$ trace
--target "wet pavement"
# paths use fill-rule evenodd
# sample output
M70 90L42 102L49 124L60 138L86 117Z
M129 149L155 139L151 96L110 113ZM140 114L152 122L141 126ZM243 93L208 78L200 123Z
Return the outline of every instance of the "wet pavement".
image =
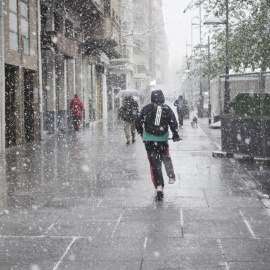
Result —
M177 180L174 185L166 184L162 203L155 200L155 192L150 176L149 165L143 143L139 137L134 145L126 146L122 123L112 118L106 121L100 121L77 133L73 132L46 137L43 142L10 148L2 159L2 165L0 185L0 270L17 269L23 270L60 269L81 270L98 269L103 270L114 269L167 269L199 270L209 269L262 270L269 269L270 231L270 213L267 207L269 200L262 197L267 192L259 180L268 181L269 166L236 159L218 158L212 156L212 151L220 149L220 129L208 129L207 119L199 119L197 128L192 128L188 119L184 120L184 126L180 133L183 140L176 143L170 142L170 149Z

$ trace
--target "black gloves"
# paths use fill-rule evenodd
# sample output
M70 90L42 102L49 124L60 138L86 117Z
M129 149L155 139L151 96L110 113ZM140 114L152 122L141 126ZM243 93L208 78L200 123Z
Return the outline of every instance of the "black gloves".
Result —
M174 142L179 141L181 140L179 135L177 134L179 133L174 133L172 137L172 139Z

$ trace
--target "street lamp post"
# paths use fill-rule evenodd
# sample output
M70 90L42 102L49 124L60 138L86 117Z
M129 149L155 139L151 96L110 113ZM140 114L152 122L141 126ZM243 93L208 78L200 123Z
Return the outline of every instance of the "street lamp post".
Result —
M200 62L200 83L199 87L200 91L198 105L198 117L201 118L203 117L203 105L204 103L202 91L202 76L201 72L202 74L201 67L201 60ZM200 3L199 10L199 19L200 35L200 45L202 42L202 38L201 34L202 36L201 25L201 5ZM200 50L200 58L201 56L201 47L199 48Z
M210 59L210 38L208 34L208 70L209 68L208 73L208 122L210 126L211 122L211 102L210 87L210 62L211 64Z
M229 77L229 67L228 50L229 32L229 16L228 1L230 0L226 0L226 54L225 73L225 82L224 101L224 113L226 114L230 113L230 105L229 107L230 100L230 96Z
M192 85L189 90L188 87L189 89L189 86L187 82L186 81L185 93L186 91L185 96L185 98L188 98L190 100L192 96ZM188 59L188 52L187 47L191 46L191 44L186 43L186 59ZM191 72L189 70L185 70L185 73L189 74L187 73ZM187 75L187 78L189 78L189 75Z
M197 44L199 45L194 46L194 48L202 50L200 49L205 48L206 48L208 52L208 58L207 63L208 61L208 67L210 71L210 38L208 35L208 43L207 45L201 44ZM208 72L208 115L211 114L211 108L210 91L210 75ZM209 119L209 125L210 123L210 117ZM200 60L201 62L201 59Z
M193 19L197 19L199 17L195 16L191 19L191 53L192 55L193 43L193 26L199 25L199 23L193 23Z
M202 90L202 76L201 72L202 66L201 68L201 63L200 61L199 68L200 72L199 91L199 100L196 100L198 111L198 117L201 118L203 117L203 106L204 100ZM199 10L199 17L193 17L191 21L191 48L193 45L193 30L192 26L195 25L199 25L199 39L200 44L202 43L202 39L201 18L201 5L200 3ZM199 23L193 23L193 19L195 18L199 18ZM199 48L199 53L201 58L201 47L197 47Z
M230 0L226 0L226 19L220 19L216 17L212 18L209 18L203 23L207 25L218 24L225 24L226 26L226 35L225 54L225 75L224 94L224 108L223 113L225 114L229 114L230 112L230 94L229 75L229 51L228 47L229 39L229 12L228 1Z
M198 16L194 16L191 20L191 60L190 67L192 70L193 60L192 56L193 48L193 26L199 25L199 23L195 23L194 24L193 19L197 19L199 18ZM193 85L193 80L191 75L190 77L191 85L190 83L191 91L191 101L194 106L194 100Z

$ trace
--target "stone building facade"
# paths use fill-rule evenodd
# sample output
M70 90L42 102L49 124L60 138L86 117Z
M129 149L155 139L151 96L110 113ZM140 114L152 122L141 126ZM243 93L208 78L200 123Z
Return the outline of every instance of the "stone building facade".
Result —
M120 89L138 89L144 97L144 103L150 100L151 82L155 82L158 84L162 84L166 83L168 71L168 55L166 37L164 27L164 23L162 11L162 0L147 0L143 1L129 0L122 0L123 6L122 12L123 54L123 58L111 59L111 64L108 72L112 82L109 86L110 90L109 101L109 109L117 109L118 104L115 98Z
M122 43L121 36L121 0L91 1L65 1L65 5L46 0L41 2L41 18L43 91L43 117L44 129L53 134L57 129L61 131L71 128L72 116L68 108L69 104L75 93L78 93L84 104L84 112L83 117L85 125L89 125L91 121L102 119L107 117L107 71L111 58L117 57L121 57L121 47Z
M3 18L4 60L5 64L4 68L5 80L4 89L5 87L5 103L2 105L6 108L0 112L5 115L3 116L5 128L2 135L6 140L2 140L2 150L7 146L12 146L39 139L39 101L38 97L39 81L38 56L38 43L37 37L38 33L37 16L37 0L3 0ZM3 89L0 90L3 94Z
M149 84L151 80L164 81L162 77L166 72L166 46L161 7L161 0L147 0L143 1L127 0L58 0L0 0L1 7L0 11L1 59L0 74L1 118L1 148L0 152L4 152L6 147L14 146L41 139L47 134L67 131L72 127L71 123L72 115L68 105L76 92L84 103L83 125L88 126L94 121L106 118L109 110L114 108L114 97L120 89L135 88L139 90L146 96L150 90Z
M111 59L122 57L122 0L80 0L76 1L68 0L63 1L43 0L1 0L0 28L1 32L1 50L5 52L1 59L1 67L0 72L1 78L0 91L5 100L1 104L1 128L1 152L5 152L5 147L13 146L40 139L45 135L68 130L71 126L71 113L69 109L69 104L75 93L78 93L84 104L83 124L87 126L90 122L107 117L107 83L111 83L107 78L107 72Z

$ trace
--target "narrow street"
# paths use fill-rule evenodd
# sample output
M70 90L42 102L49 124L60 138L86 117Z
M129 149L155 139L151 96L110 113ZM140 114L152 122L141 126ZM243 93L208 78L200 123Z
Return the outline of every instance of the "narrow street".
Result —
M182 141L175 143L170 140L170 150L177 179L174 185L165 185L164 200L160 202L155 200L155 192L150 175L149 164L144 146L139 135L134 145L126 145L122 123L111 116L108 120L91 123L90 127L80 131L46 137L43 141L9 148L3 157L0 184L0 270L37 270L52 269L87 270L92 269L105 270L110 269L155 270L159 269L210 270L222 269L227 270L262 270L269 269L270 231L270 213L262 197L263 193L258 183L246 169L247 165L234 159L212 157L212 151L220 148L220 129L208 129L206 117L198 120L198 128L192 128L188 119L184 120L184 127L180 131Z

